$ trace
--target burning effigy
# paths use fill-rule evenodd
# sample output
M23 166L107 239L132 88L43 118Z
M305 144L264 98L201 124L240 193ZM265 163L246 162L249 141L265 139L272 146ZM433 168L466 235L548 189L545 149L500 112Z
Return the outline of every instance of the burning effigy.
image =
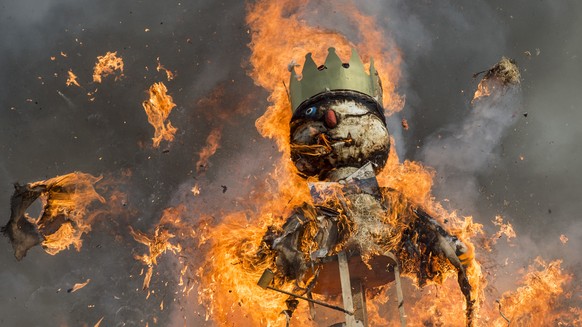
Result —
M273 278L283 281L295 281L295 291L301 295L313 293L332 295L341 294L345 285L339 285L342 279L356 283L360 289L381 286L393 281L401 269L404 274L415 274L421 287L428 280L441 280L445 271L456 270L460 287L466 299L467 325L471 325L473 301L467 269L475 264L472 246L466 244L436 221L426 210L394 189L379 187L376 176L384 167L389 157L390 137L386 126L382 101L382 85L371 59L368 74L357 52L353 50L349 62L343 62L331 47L324 64L317 66L308 53L300 78L292 68L289 95L293 113L290 124L291 157L299 175L308 180L312 201L294 209L292 214L282 226L271 226L263 239L264 245L261 250L265 257L273 258ZM353 314L355 323L366 325L364 302L360 300L357 308L346 300L351 291L349 285L343 294L347 322ZM341 260L350 266L347 278L342 276ZM291 294L286 313L290 315L296 305Z

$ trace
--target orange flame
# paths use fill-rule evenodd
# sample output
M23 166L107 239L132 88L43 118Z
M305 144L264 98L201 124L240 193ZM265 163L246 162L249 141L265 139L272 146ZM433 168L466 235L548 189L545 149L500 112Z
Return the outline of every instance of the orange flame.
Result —
M175 245L169 242L169 241L175 237L164 225L176 217L176 210L171 208L166 210L165 210L159 225L155 229L153 235L149 236L141 231L135 231L130 225L130 233L136 241L147 246L150 254L135 255L134 258L140 261L147 265L148 269L144 278L143 287L144 291L148 289L153 273L153 268L157 263L158 257L167 251L170 251L175 254L179 253L183 250L179 244Z
M503 235L505 235L508 241L516 237L516 234L514 230L512 225L508 222L504 224L503 219L501 216L496 216L494 221L492 222L495 226L499 227L499 231L497 232L491 237L493 244Z
M205 145L199 153L199 159L196 163L196 171L199 172L207 169L208 162L211 156L215 154L217 150L220 146L219 142L220 142L222 130L221 128L214 128L207 137Z
M71 71L73 70L69 70L68 73L68 78L66 82L67 87L68 86L72 85L76 85L76 86L80 87L79 83L77 81L77 76Z
M153 139L153 147L158 148L162 140L173 141L177 128L173 127L171 122L167 121L170 113L176 105L171 96L167 94L167 87L161 82L159 83L154 83L149 89L149 94L150 98L142 103L144 109L148 117L148 121L155 129L155 133Z
M93 78L93 82L101 83L103 77L106 77L115 73L115 71L119 71L121 74L114 79L117 80L123 75L124 64L121 57L117 57L117 52L108 52L103 56L98 56L97 61L94 67Z
M483 98L488 97L491 95L492 91L496 89L496 83L493 82L487 79L482 79L479 83L474 93L474 94L473 98L471 102L474 103L479 100Z
M506 326L510 324L514 326L574 326L567 323L570 318L566 310L555 310L560 308L554 304L556 300L564 291L563 286L572 279L571 275L563 273L561 266L561 259L548 263L540 258L537 258L534 265L530 266L527 273L523 279L524 286L520 287L514 292L505 292L499 302L499 310L502 316L493 321L493 326ZM578 320L581 316L578 312Z
M46 192L40 197L44 204L44 209L41 217L36 220L36 224L43 235L44 239L42 246L47 253L54 255L63 250L69 248L72 244L77 250L81 250L82 242L81 236L91 230L91 226L86 215L87 209L92 202L97 201L104 203L105 199L96 192L94 186L103 177L96 177L84 173L76 172L69 174L55 177L51 179L30 184L29 187L33 188L37 186L46 185Z
M159 72L163 70L166 74L167 80L170 81L174 79L174 74L169 70L164 67L161 63L159 57L157 57L157 65L156 70Z

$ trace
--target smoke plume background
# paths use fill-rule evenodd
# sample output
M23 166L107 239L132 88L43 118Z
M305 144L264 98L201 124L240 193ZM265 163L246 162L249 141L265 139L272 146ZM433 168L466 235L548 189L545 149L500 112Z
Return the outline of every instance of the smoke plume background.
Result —
M0 209L8 221L12 182L29 182L75 171L118 177L121 171L132 171L131 177L120 186L127 196L124 215L99 221L85 238L82 251L69 250L50 257L37 247L17 264L7 239L1 249L0 287L3 299L1 326L93 325L103 316L103 326L144 325L155 318L161 323L184 313L193 324L204 322L204 313L174 303L173 289L163 288L146 301L139 274L143 265L131 256L146 250L128 235L128 225L149 232L158 221L163 209L181 203L213 213L218 220L223 206L235 207L258 186L277 160L273 142L260 137L253 126L267 105L266 92L245 75L249 36L244 20L245 6L241 1L162 2L19 1L5 0L0 3L0 78L3 86L0 90ZM578 275L582 270L582 261L576 252L582 245L582 229L580 200L582 155L580 150L581 82L582 23L578 19L582 4L521 1L474 1L469 4L455 1L381 2L358 2L359 9L377 18L379 27L392 36L402 53L404 63L400 91L406 98L405 110L388 118L401 158L419 160L436 169L435 197L493 229L491 221L498 213L514 225L520 242L498 248L499 263L507 257L513 263L500 270L499 292L519 278L513 269L527 264L538 254L547 259L564 258L564 268ZM457 168L451 158L456 148L465 154L480 149L472 145L445 144L472 115L470 101L477 83L471 75L490 67L503 55L516 59L523 73L521 101L507 117L508 124L477 166ZM149 85L163 80L177 105L169 119L178 130L175 141L155 149L151 147L152 129L141 106ZM96 57L115 50L125 61L124 77L117 81L110 75L100 85L90 82ZM314 4L306 22L350 34L350 26L336 16L331 3ZM220 147L207 166L197 173L198 154L210 132L217 127L223 131ZM164 258L154 277L159 283L175 281L172 258ZM156 71L157 59L177 77L166 83L164 73ZM82 88L65 85L69 68L77 75ZM65 290L90 277L91 283L73 294ZM201 195L194 198L189 193L194 184L200 185ZM402 131L400 119L407 118L411 129ZM94 102L86 95L97 88ZM565 245L560 242L561 233L570 239Z

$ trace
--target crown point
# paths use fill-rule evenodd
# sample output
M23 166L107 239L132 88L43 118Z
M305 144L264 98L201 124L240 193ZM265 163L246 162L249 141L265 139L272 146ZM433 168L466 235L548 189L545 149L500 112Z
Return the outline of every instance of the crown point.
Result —
M338 67L342 65L341 59L340 59L335 50L335 48L331 47L329 48L328 49L328 55L325 62L325 66L328 68L335 67L333 68Z
M312 54L311 53L307 53L305 57L305 62L303 67L302 74L304 76L310 71L317 71L317 67L315 63L312 58Z
M360 57L356 50L353 48L352 47L351 56L351 57L349 61L349 66L356 69L360 69L363 71L364 69L363 62L362 62Z

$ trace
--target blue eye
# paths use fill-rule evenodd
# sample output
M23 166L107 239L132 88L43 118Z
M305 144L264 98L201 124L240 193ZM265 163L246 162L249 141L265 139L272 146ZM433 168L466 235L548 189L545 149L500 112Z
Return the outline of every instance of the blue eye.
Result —
M306 108L305 115L308 116L314 116L316 112L316 108L315 107L311 107L307 109Z

